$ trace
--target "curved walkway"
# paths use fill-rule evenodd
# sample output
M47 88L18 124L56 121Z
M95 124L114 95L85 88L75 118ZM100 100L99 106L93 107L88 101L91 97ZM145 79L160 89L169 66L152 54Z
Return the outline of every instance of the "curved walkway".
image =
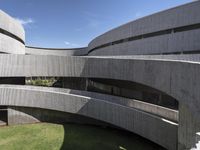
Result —
M175 149L177 145L176 141L177 137L177 124L166 120L166 119L144 112L134 108L134 106L130 107L103 99L98 99L81 95L71 94L69 90L66 91L62 89L46 88L34 87L28 86L0 85L0 105L12 106L25 107L39 108L44 109L54 110L77 114L92 118L109 123L122 128L140 135L168 149Z
M181 146L187 143L188 147L192 147L195 146L196 132L200 131L199 126L200 118L198 113L200 108L198 107L200 104L199 97L200 83L200 66L198 62L185 61L175 60L160 60L146 59L146 60L130 58L118 58L108 57L104 58L88 57L72 57L50 56L39 56L5 55L0 55L0 64L6 64L0 66L1 71L0 76L16 76L59 76L72 77L103 78L121 80L126 80L135 82L140 83L159 90L173 97L179 101L179 125L178 129L179 135L178 141ZM184 130L187 128L189 130Z

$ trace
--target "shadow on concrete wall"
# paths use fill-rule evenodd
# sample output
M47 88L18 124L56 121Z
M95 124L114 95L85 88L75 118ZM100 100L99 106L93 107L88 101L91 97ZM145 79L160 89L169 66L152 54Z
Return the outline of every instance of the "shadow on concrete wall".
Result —
M124 80L124 79L135 82L140 83L144 85L148 85L156 89L160 89L162 91L167 93L171 96L176 98L178 102L179 115L178 138L178 149L196 149L199 142L197 134L200 132L199 102L199 72L199 66L194 64L190 64L169 62L164 62L148 60L129 60L111 59L113 58L108 59L88 58L85 62L84 66L82 69L81 77L114 79L119 80L119 79Z

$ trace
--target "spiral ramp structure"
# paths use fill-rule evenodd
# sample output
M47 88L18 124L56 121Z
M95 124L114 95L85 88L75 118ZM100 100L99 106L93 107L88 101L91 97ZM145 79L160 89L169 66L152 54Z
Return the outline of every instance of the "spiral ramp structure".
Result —
M39 48L35 47L25 46L25 37L23 27L14 19L0 10L0 121L9 125L16 124L31 123L43 121L54 122L70 122L85 123L117 127L137 134L149 140L154 142L167 149L172 150L198 149L200 126L200 35L200 0L163 11L128 23L105 33L96 38L89 43L88 47L73 49ZM36 77L53 77L57 78L59 82L59 86L47 87L26 85L25 79Z

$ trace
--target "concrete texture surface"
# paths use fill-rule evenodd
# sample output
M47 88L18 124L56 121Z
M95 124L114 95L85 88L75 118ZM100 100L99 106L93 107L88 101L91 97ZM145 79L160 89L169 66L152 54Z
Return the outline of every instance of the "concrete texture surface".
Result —
M140 83L162 91L178 100L179 104L183 103L187 105L188 109L191 113L198 120L199 105L199 101L195 100L200 96L198 91L200 87L198 83L200 81L198 76L200 69L199 63L195 62L162 60L150 60L132 59L120 58L122 59L114 58L108 58L76 57L47 56L34 56L30 55L26 56L20 55L0 55L1 59L0 58L1 64L8 64L0 66L1 70L1 76L65 76L65 77L69 76L81 77L110 78L122 80L127 80ZM190 130L178 131L183 132L186 136L190 137L192 132L195 137L198 130L198 125L193 122L189 124L183 123L179 119L179 124L181 124ZM181 112L179 107L179 116L182 116ZM184 119L187 120L187 116L184 116ZM63 66L59 65L63 63ZM101 68L97 70L96 68ZM183 128L178 128L180 130ZM14 70L13 65L15 68Z
M196 121L200 119L198 114L199 110L199 101L197 100L199 96L199 91L198 93L200 87L198 83L199 81L200 67L198 62L163 60L149 60L118 58L113 58L105 57L107 58L77 57L46 56L37 56L29 55L25 56L21 55L5 55L0 55L0 64L8 64L0 66L1 72L0 76L63 76L68 77L66 76L82 77L105 78L111 78L121 80L127 80L140 83L162 91L178 100L180 105L182 104L188 107L183 113L179 107L179 124L181 124L178 128L180 133L184 134L184 138L179 138L179 144L185 146L186 140L191 139L195 138L196 134L199 130L199 126L194 121L185 123L186 120L189 120L185 114L193 114L189 117L194 117ZM191 143L186 146L191 147L196 143ZM12 67L15 66L15 69ZM181 139L185 140L184 142ZM98 70L95 68L99 68Z
M187 4L170 9L154 14L141 18L123 25L107 32L99 36L90 42L88 47L88 51L96 47L119 40L124 39L130 37L141 35L149 33L154 33L160 31L164 31L168 29L173 29L179 27L183 27L200 23L200 15L196 15L200 13L200 1L195 1L195 2ZM185 51L199 50L199 30L192 30L179 32L157 36L147 38L139 40L127 42L120 44L107 46L107 47L92 51L89 55L122 55L145 54L152 54L168 52Z
M33 86L15 85L10 85L6 84L6 85L1 84L0 86L0 90L2 88L13 89L28 90L36 91L53 92L57 93L57 92L74 95L97 99L114 103L124 106L137 109L151 114L154 115L170 120L176 123L178 123L178 111L170 109L156 105L143 102L133 99L131 99L115 96L103 94L92 92L77 90L66 89L60 88L41 87Z
M20 112L17 108L21 107L22 109L29 108L45 109L70 113L80 115L109 123L138 134L168 149L173 150L198 149L199 142L200 122L199 112L200 112L200 57L200 15L200 0L164 11L139 19L116 28L96 38L90 42L88 47L80 50L74 49L67 50L36 48L25 47L23 43L25 38L23 27L11 17L0 10L0 52L10 54L0 54L0 77L66 77L112 79L124 81L128 81L144 85L162 92L176 99L179 103L179 112L173 111L168 109L134 100L110 96L103 94L93 93L63 89L7 85L0 85L0 106L9 106L8 116L25 116L26 119L13 120L16 122L29 122L35 119L32 115L24 112ZM113 44L118 40L134 37L142 34L142 38L117 44ZM94 49L89 55L96 55L94 56L73 56L76 55L84 55ZM98 47L109 43L111 44L98 49ZM113 56L115 55L131 55L129 56ZM29 55L18 55L27 53ZM178 119L178 125L175 123ZM159 32L158 36L155 32ZM147 37L151 34L155 35ZM174 121L173 123L167 119Z
M0 33L0 52L13 54L25 54L25 45L20 42L19 41L8 36Z
M13 86L13 88L4 86L5 87L0 88L0 105L13 106L26 107L39 108L60 111L81 115L91 118L109 123L122 128L140 135L168 149L175 149L177 146L176 138L177 140L177 124L169 122L162 118L144 112L133 108L134 107L128 107L115 103L109 101L101 100L89 97L72 94L69 94L61 92L51 92L47 90L42 90L38 87L33 90L30 85L24 88L17 88L17 86ZM26 115L19 115L22 113L18 112L17 113L18 116L29 118L32 120L35 119ZM15 112L11 112L12 116ZM26 119L27 123L30 119Z
M195 51L199 50L200 45L199 40L200 42L200 29L196 29L196 30L180 32L176 33L159 36L152 37L139 40L122 43L121 44L111 45L110 46L94 50L88 55L95 55L99 56L104 55L111 55L109 56L118 55L134 55L157 54L168 53L179 52L181 53L186 51L189 52Z
M11 33L15 35L21 39L23 41L25 41L25 33L24 29L20 23L20 22L10 16L1 10L0 11L0 29L2 29Z
M25 39L25 33L23 28L21 24L15 19L11 17L2 11L0 9L0 52L3 53L20 54L25 54L25 47L24 43Z

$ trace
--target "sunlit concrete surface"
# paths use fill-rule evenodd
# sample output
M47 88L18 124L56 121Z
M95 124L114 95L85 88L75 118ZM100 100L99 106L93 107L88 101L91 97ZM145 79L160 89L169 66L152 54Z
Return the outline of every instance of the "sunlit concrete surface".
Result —
M194 150L199 149L200 115L200 53L200 14L200 0L150 15L136 20L116 28L105 33L92 40L87 47L83 48L68 49L44 48L25 46L25 35L23 27L14 19L2 11L0 11L0 76L1 80L0 91L0 111L7 111L7 121L0 119L0 123L14 124L31 123L45 120L41 118L49 116L55 118L64 113L85 117L82 121L91 118L113 126L133 132L160 145L169 150ZM143 101L142 96L138 99L127 97L120 93L120 86L117 90L111 87L111 92L103 93L99 92L89 91L88 86L88 82L92 79L100 79L105 82L98 85L100 90L106 90L106 81L113 80L112 82L129 83L135 86L141 86L137 89L147 88L160 94L164 94L178 102L178 109L172 109L148 102ZM78 82L73 85L69 83L67 88L41 87L23 85L26 77L52 77L65 78L67 82ZM79 83L84 83L83 87L79 86ZM18 83L14 80L23 81ZM52 110L55 114L51 114ZM10 85L4 85L6 83Z

